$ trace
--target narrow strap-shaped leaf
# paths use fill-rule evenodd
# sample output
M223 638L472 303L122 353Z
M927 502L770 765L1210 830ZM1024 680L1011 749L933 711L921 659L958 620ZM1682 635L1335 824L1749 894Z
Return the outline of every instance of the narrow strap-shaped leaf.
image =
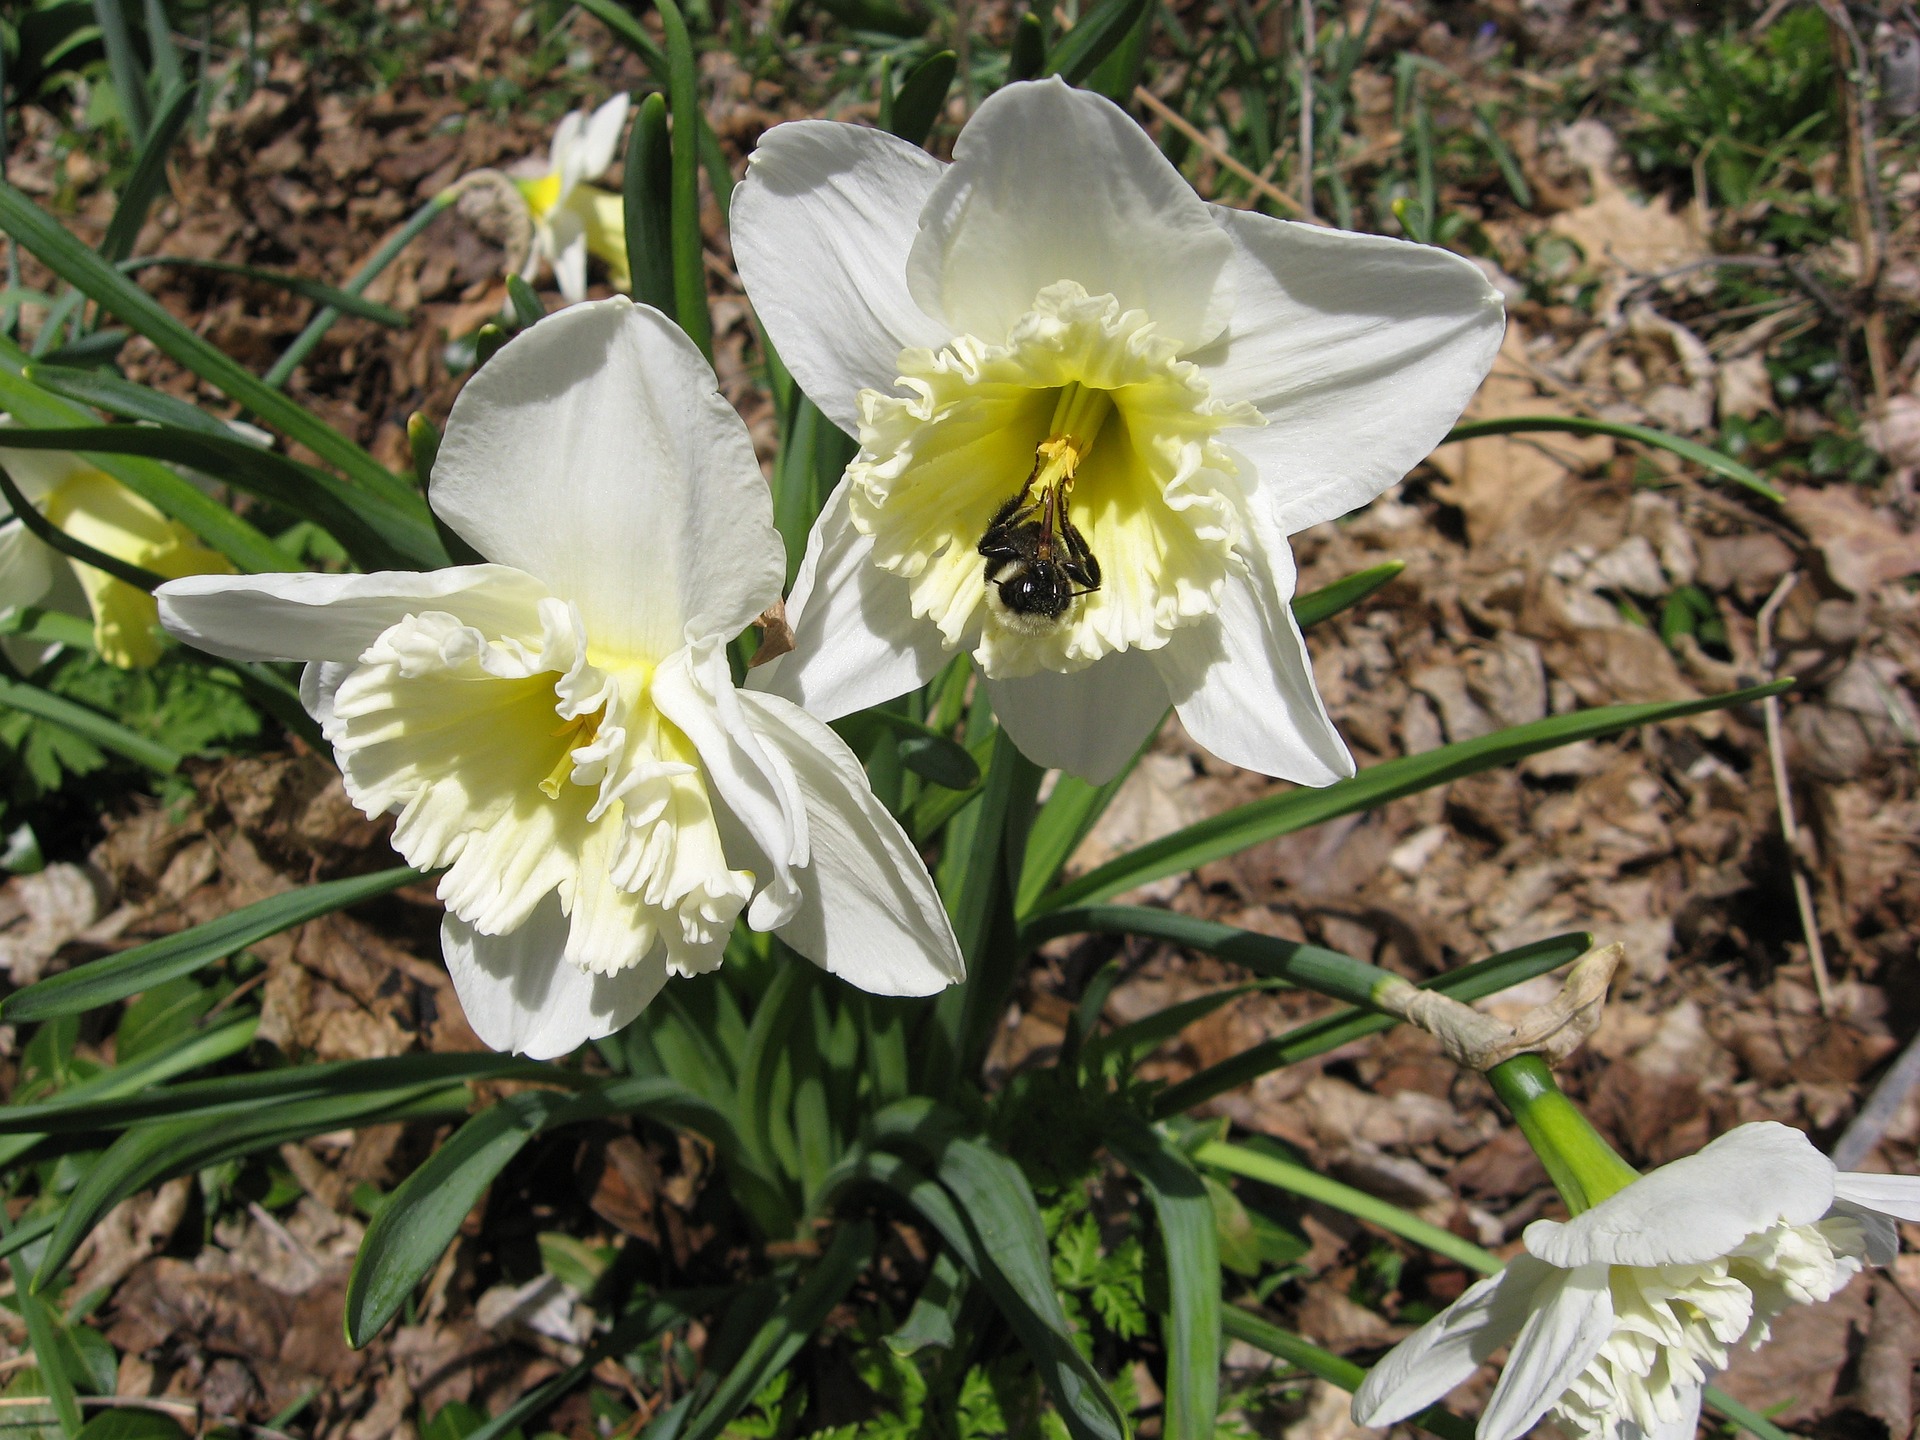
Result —
M302 568L297 560L241 518L163 464L147 458L91 453L82 447L77 451L107 474L184 526L247 572L294 571ZM7 366L4 353L0 353L0 404L18 425L46 428L93 426L98 423L93 415ZM218 424L196 410L199 423ZM62 377L81 373L54 366Z
M667 122L667 103L664 95L656 91L640 100L628 142L623 175L623 199L627 255L633 298L677 319L672 254L672 154Z
M699 212L699 138L702 121L697 87L698 73L690 35L677 0L655 0L666 37L666 81L671 120L671 206L672 248L676 322L711 361L712 357L712 330L707 304L703 245Z
M1143 1184L1154 1206L1165 1250L1170 1312L1166 1318L1167 1367L1165 1433L1169 1440L1214 1440L1222 1349L1221 1312L1222 1275L1214 1207L1202 1179L1179 1149L1138 1118L1124 1114L1111 1122L1104 1137L1108 1149Z
M1367 1372L1356 1364L1273 1325L1237 1305L1223 1308L1223 1327L1225 1334L1276 1356L1317 1377L1350 1392L1358 1389ZM1444 1440L1475 1440L1474 1423L1436 1405L1408 1418L1406 1423L1418 1425Z
M757 1003L739 1059L738 1106L746 1139L759 1163L771 1171L776 1151L769 1127L782 1122L774 1113L773 1098L777 1062L787 1049L787 1039L798 1022L801 1008L797 994L807 973L799 963L778 966Z
M1598 434L1632 440L1669 451L1717 476L1740 485L1776 503L1784 503L1784 497L1755 472L1725 454L1697 442L1634 423L1575 416L1522 416L1465 422L1455 427L1442 443L1453 443L1487 436L1526 433Z
M952 1346L957 1338L956 1322L966 1294L966 1278L950 1250L941 1250L935 1256L925 1283L905 1321L885 1339L895 1354L910 1355L928 1347L943 1348Z
M95 711L26 682L0 677L0 703L59 725L90 742L163 775L174 772L184 757L178 751L145 737Z
M512 310L515 330L527 328L538 322L546 313L545 306L530 284L518 274L510 274L506 281L509 304Z
M143 140L133 168L118 195L116 207L100 246L101 257L111 263L124 260L132 251L151 206L167 189L166 161L194 108L197 87L189 83L173 85L161 102L153 126Z
M258 1015L235 1009L220 1018L126 1064L116 1066L60 1092L59 1100L75 1105L106 1102L159 1084L176 1075L223 1061L247 1047L258 1027ZM0 1167L7 1167L51 1132L35 1132L22 1128L23 1132L0 1136ZM0 1117L13 1122L17 1117L0 1109Z
M1078 84L1089 76L1109 54L1125 40L1133 27L1149 9L1150 0L1101 0L1100 4L1083 14L1078 22L1047 54L1042 69L1042 75L1058 75L1070 84Z
M860 1158L859 1175L890 1188L914 1207L938 1232L957 1258L981 1283L1016 1334L1076 1440L1126 1440L1126 1423L1098 1376L1074 1346L1047 1264L1044 1231L1039 1234L1037 1285L1031 1234L1010 1253L996 1248L993 1240L1004 1238L1007 1227L997 1212L978 1230L969 1195L950 1191L898 1156L876 1151ZM990 1210L1020 1209L1017 1198L1008 1207L990 1203ZM1036 1207L1031 1222L1040 1225ZM1004 1268L1011 1260L1015 1275ZM1025 1204L1034 1203L1028 1190Z
M932 1018L940 1038L940 1056L949 1066L943 1085L961 1072L970 1073L986 1049L1016 975L1018 949L1012 942L1014 877L1018 872L1042 771L1019 751L1005 731L998 731L958 884L949 898L949 908L967 971L965 983L949 988L936 1002Z
M115 372L36 361L24 368L24 379L54 394L130 419L166 425L230 439L234 437L231 428L193 404L174 396L128 380ZM70 409L70 420L36 422L30 417L16 414L15 421L29 424L44 423L47 427L96 423L92 417Z
M365 568L433 568L445 564L446 557L424 503L417 498L397 505L365 492L356 492L326 472L231 436L159 425L104 425L68 428L9 428L4 443L13 448L145 456L191 467L282 506L328 530Z
M1085 1046L1089 1069L1098 1072L1106 1062L1115 1061L1122 1071L1129 1072L1150 1054L1189 1026L1240 997L1269 988L1264 984L1258 982L1228 987L1165 1007L1147 1016L1119 1027L1105 1035L1094 1035Z
M1113 933L1146 935L1216 954L1256 973L1358 1005L1369 1004L1378 986L1398 978L1388 971L1321 946L1284 940L1170 911L1138 906L1092 906L1044 914L1023 930L1023 948L1029 948L1057 935L1073 933Z
M0 1014L11 1024L79 1012L143 991L163 981L192 972L278 932L425 878L422 872L403 866L370 875L326 882L268 898L182 932L44 979L0 1000Z
M1787 1431L1716 1387L1708 1386L1704 1388L1704 1407L1720 1415L1734 1425L1763 1440L1800 1440L1791 1432Z
M1025 853L1016 902L1016 914L1028 915L1110 804L1152 743L1151 734L1140 749L1111 779L1098 787L1071 775L1061 774L1034 822ZM1405 569L1405 561L1394 560L1362 570L1294 599L1292 605L1298 624L1307 629L1356 605L1396 578Z
M458 186L449 186L427 201L398 229L389 236L342 288L349 294L359 295L402 250L442 213L458 200ZM325 305L312 318L263 378L263 384L274 389L280 388L317 345L341 314L340 309Z
M115 91L120 100L122 113L136 139L144 140L151 127L150 97L147 92L144 71L121 0L93 0L95 14L100 27Z
M1252 1081L1262 1074L1326 1052L1399 1023L1394 1017L1359 1009L1346 1009L1306 1024L1254 1046L1169 1087L1155 1097L1154 1117L1167 1118ZM1572 962L1593 947L1593 937L1583 931L1531 943L1423 981L1420 988L1431 989L1467 1004Z
M369 300L356 293L296 274L244 264L186 257L149 256L124 261L120 268L127 274L154 267L179 268L240 277L271 286L390 328L406 328L411 318L392 307Z
M1398 577L1406 569L1404 560L1392 560L1356 572L1321 588L1296 597L1292 602L1292 608L1297 622L1304 628L1310 628L1359 603Z
M14 1262L16 1302L41 1379L48 1392L48 1399L65 1433L70 1436L76 1436L83 1425L76 1391L76 1381L81 1375L68 1346L61 1343L60 1321L49 1303L29 1288L23 1265Z
M933 783L952 790L968 790L981 783L980 767L971 752L952 738L904 714L875 707L834 722L833 727L857 753L866 751L882 731L890 731L900 740L901 762L910 770Z
M51 1233L57 1223L60 1212L56 1210L24 1219L0 1236L0 1258L9 1257Z
M304 445L368 491L400 504L419 498L365 450L302 407L278 393L179 322L159 302L64 229L61 224L13 186L0 181L0 227L114 317L146 337L165 354L211 384L289 438Z
M1503 1268L1503 1262L1483 1248L1377 1197L1271 1153L1221 1141L1202 1144L1193 1157L1196 1162L1280 1188L1335 1208L1429 1249L1481 1274L1493 1274Z
M93 649L93 627L87 619L61 611L45 610L31 606L15 608L0 616L0 634L12 635L33 643L67 646L85 651Z
M801 1285L780 1306L754 1336L738 1360L699 1411L686 1421L680 1440L714 1440L776 1374L787 1366L818 1331L832 1309L844 1298L873 1255L877 1240L873 1225L864 1219L840 1224L824 1254Z
M566 1110L577 1097L561 1091L525 1091L508 1097L469 1119L392 1192L367 1229L351 1271L344 1306L346 1339L353 1348L361 1348L384 1327L451 1243L462 1222L500 1172L557 1113Z
M95 1132L166 1120L191 1119L201 1123L283 1102L458 1082L523 1080L559 1084L586 1083L573 1072L520 1057L481 1051L443 1054L416 1053L363 1061L328 1062L246 1073L123 1094L116 1088L99 1098L77 1086L37 1104L0 1108L0 1132L32 1130L64 1134ZM119 1073L111 1070L101 1080Z
M883 125L894 135L916 145L924 145L943 109L957 68L957 57L953 50L940 50L925 58L907 75L891 98L890 115Z
M1605 706L1552 717L1372 766L1355 777L1318 790L1293 790L1243 805L1185 828L1117 858L1043 896L1034 907L1037 913L1091 903L1173 873L1180 873L1270 839L1349 813L1372 809L1395 799L1567 744L1751 702L1785 692L1797 682L1791 678L1692 701Z
M665 76L668 64L666 54L633 14L616 0L579 0L580 7L633 47L656 76Z
M44 1289L66 1264L92 1227L120 1200L166 1178L285 1142L350 1127L410 1118L462 1114L471 1100L466 1086L434 1084L401 1087L367 1094L316 1098L232 1117L219 1127L209 1127L197 1120L167 1122L126 1130L87 1170L61 1212L34 1281L36 1289Z

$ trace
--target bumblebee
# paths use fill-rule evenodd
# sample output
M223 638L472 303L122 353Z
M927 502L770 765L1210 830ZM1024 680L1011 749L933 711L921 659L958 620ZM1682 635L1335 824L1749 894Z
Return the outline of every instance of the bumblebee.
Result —
M1021 491L1006 502L992 518L977 548L986 561L986 579L1001 619L1012 628L1030 634L1044 634L1061 624L1077 597L1099 590L1102 570L1086 539L1070 519L1067 478L1041 485L1039 498L1031 498L1041 469L1038 464Z

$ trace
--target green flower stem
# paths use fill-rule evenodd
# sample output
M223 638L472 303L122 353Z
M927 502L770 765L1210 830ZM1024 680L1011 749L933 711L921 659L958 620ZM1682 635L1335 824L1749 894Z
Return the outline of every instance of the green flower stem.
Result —
M447 187L431 198L402 226L391 235L341 288L349 294L358 296L411 241L458 199L457 187ZM279 389L317 345L342 313L338 308L327 306L317 311L304 329L263 378L266 385Z
M1503 1062L1485 1072L1499 1098L1513 1115L1573 1215L1580 1214L1640 1178L1558 1088L1546 1064L1536 1055L1524 1054Z

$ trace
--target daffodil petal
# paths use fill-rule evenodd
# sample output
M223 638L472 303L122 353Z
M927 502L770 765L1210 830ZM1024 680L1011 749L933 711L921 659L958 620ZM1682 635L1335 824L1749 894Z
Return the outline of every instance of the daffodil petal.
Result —
M805 808L799 786L784 758L763 745L731 679L723 643L716 640L678 652L660 667L652 683L652 698L664 716L694 745L717 802L714 815L729 855L737 855L762 884L749 906L748 923L758 930L771 930L791 919L801 901L794 870L807 864L810 850Z
M912 690L933 676L948 658L937 629L911 615L907 582L879 568L872 560L873 540L852 523L849 512L850 483L844 479L833 493L810 532L807 549L787 603L787 616L794 633L795 650L749 673L749 687L785 698L829 721Z
M576 171L572 177L575 183L596 178L610 167L629 112L630 96L623 90L593 111L580 132L577 145L569 157L570 166Z
M907 266L907 284L921 309L988 343L1002 343L1044 287L1064 280L1077 281L1091 295L1114 294L1123 310L1140 309L1184 350L1212 341L1226 323L1232 297L1221 283L1235 247L1200 199L1139 125L1109 100L1054 80L1008 85L983 102L957 140L954 160L928 198Z
M779 595L784 570L768 492L743 422L716 389L712 370L684 333L656 311L618 297L555 312L513 339L470 380L455 403L435 466L431 500L436 510L482 554L530 573L576 604L597 649L657 663L691 640L734 636Z
M1304 639L1290 607L1297 577L1286 540L1271 536L1247 552L1248 573L1227 578L1215 623L1178 636L1154 656L1182 723L1192 738L1217 757L1247 769L1306 785L1323 786L1353 775L1356 768L1318 693ZM1268 528L1256 517L1256 528Z
M379 572L369 575L272 574L248 576L192 576L169 582L155 591L161 621L169 631L199 649L235 660L353 661L383 632L410 614L428 610L445 611L488 633L517 630L547 591L532 577L502 565L478 565L427 572Z
M1736 1127L1694 1154L1662 1166L1567 1222L1534 1221L1522 1237L1528 1252L1564 1269L1591 1264L1646 1266L1705 1263L1734 1249L1741 1241L1776 1224L1805 1225L1819 1219L1831 1205L1836 1190L1833 1167L1798 1130L1772 1122L1754 1122Z
M947 330L918 308L905 284L906 262L917 232L920 212L945 167L917 147L875 129L811 119L779 125L762 136L732 202L731 228L736 266L770 338L803 390L837 426L851 435L859 430L858 392L864 388L891 390L903 348L936 348L947 340Z
M35 604L52 588L54 576L52 551L15 518L0 524L0 610Z
M1606 1265L1594 1264L1548 1274L1532 1293L1532 1311L1515 1340L1498 1384L1477 1427L1477 1440L1517 1440L1553 1405L1595 1357L1612 1332L1613 1312Z
M1870 1264L1882 1267L1892 1265L1899 1252L1899 1231L1894 1219L1885 1213L1853 1202L1837 1194L1827 1218L1841 1217L1854 1221L1861 1228L1863 1249Z
M563 239L556 235L555 250L551 260L556 285L569 305L577 305L587 297L587 273L588 241L585 226L567 225L568 235ZM568 212L560 211L552 219L556 231L560 229L563 217L574 219Z
M467 1020L481 1040L492 1048L543 1060L563 1056L590 1040L606 1036L628 1024L660 990L668 976L663 955L658 948L637 965L612 975L592 975L563 959L570 925L555 897L549 896L524 926L505 936L482 935L450 913L442 922L442 946L448 969Z
M587 115L581 111L569 111L557 124L549 148L549 173L561 176L563 185L572 159L579 149L581 136L586 124Z
M1920 1223L1920 1177L1890 1174L1858 1172L1838 1172L1834 1178L1834 1192L1836 1200L1845 1200L1867 1209L1902 1220Z
M1235 251L1227 278L1235 303L1227 334L1186 357L1199 365L1218 398L1252 403L1269 421L1263 429L1236 431L1231 439L1260 476L1254 494L1286 535L1349 512L1394 484L1444 437L1494 362L1505 327L1501 297L1475 265L1447 251L1394 239L1319 228L1216 206L1212 211Z
M920 858L899 825L874 796L864 771L840 738L810 714L775 696L741 691L740 699L759 738L786 761L804 798L811 851L796 912L777 932L788 945L831 973L873 994L914 996L934 993L964 978L964 964L943 905Z
M1672 1398L1678 1413L1661 1420L1653 1427L1642 1432L1645 1440L1692 1440L1696 1436L1703 1396L1703 1387L1697 1384L1675 1386Z
M1523 1255L1498 1274L1481 1280L1375 1364L1355 1394L1352 1410L1354 1422L1371 1428L1388 1425L1421 1411L1471 1376L1475 1370L1516 1335L1527 1318L1535 1291L1552 1274L1551 1267Z
M1014 679L987 680L994 712L1020 751L1040 766L1062 769L1098 785L1111 778L1156 731L1171 703L1152 654L1138 650L1113 652L1083 670L1068 674L1046 671Z

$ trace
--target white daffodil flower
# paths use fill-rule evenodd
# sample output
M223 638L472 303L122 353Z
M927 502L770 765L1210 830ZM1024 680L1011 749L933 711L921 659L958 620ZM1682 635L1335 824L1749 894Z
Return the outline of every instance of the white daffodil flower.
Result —
M1500 297L1474 265L1439 249L1275 220L1202 202L1146 134L1109 101L1054 80L1009 85L984 102L960 135L951 166L877 130L815 120L781 124L763 136L732 205L737 269L771 339L809 397L862 447L816 524L788 606L797 648L755 681L829 718L887 699L925 681L954 650L972 650L1003 725L1030 758L1098 781L1114 774L1172 706L1195 739L1226 761L1315 785L1350 775L1354 765L1322 706L1290 603L1297 579L1287 537L1377 497L1441 440L1492 363L1505 325Z
M1920 1178L1840 1172L1795 1129L1763 1121L1736 1127L1698 1152L1640 1177L1567 1222L1535 1221L1523 1233L1526 1254L1477 1285L1379 1361L1355 1395L1352 1415L1360 1425L1381 1426L1417 1413L1466 1379L1504 1345L1512 1349L1477 1429L1478 1440L1515 1440L1548 1414L1575 1440L1692 1440L1704 1387L1737 1347L1756 1348L1767 1339L1772 1321L1791 1305L1826 1301L1866 1264L1889 1265L1899 1248L1893 1219L1920 1220Z
M397 814L393 845L414 866L442 868L444 956L471 1024L487 1044L547 1059L626 1025L672 976L714 969L738 914L835 974L875 994L928 994L961 978L962 964L945 913L920 860L846 746L820 722L779 697L735 691L725 645L777 597L784 569L769 496L746 431L694 346L659 313L618 298L560 310L516 337L468 382L453 408L433 472L431 501L440 518L492 562L431 572L187 579L159 590L163 623L200 647L236 659L306 659L302 697L334 747L348 793L368 815Z
M550 265L565 300L575 304L587 298L587 261L590 254L607 264L611 286L623 292L631 287L624 223L623 197L587 182L608 170L626 122L630 101L623 91L591 113L576 111L564 116L553 137L546 171L515 182L533 223L533 243L521 277L531 282L543 260Z
M57 528L105 554L165 577L232 573L233 567L226 557L204 546L195 535L78 455L0 448L0 461L20 491ZM0 504L0 607L0 611L35 605L93 617L95 648L104 660L123 669L151 666L158 661L166 644L153 598L134 586L53 550ZM0 415L0 435L7 418Z

